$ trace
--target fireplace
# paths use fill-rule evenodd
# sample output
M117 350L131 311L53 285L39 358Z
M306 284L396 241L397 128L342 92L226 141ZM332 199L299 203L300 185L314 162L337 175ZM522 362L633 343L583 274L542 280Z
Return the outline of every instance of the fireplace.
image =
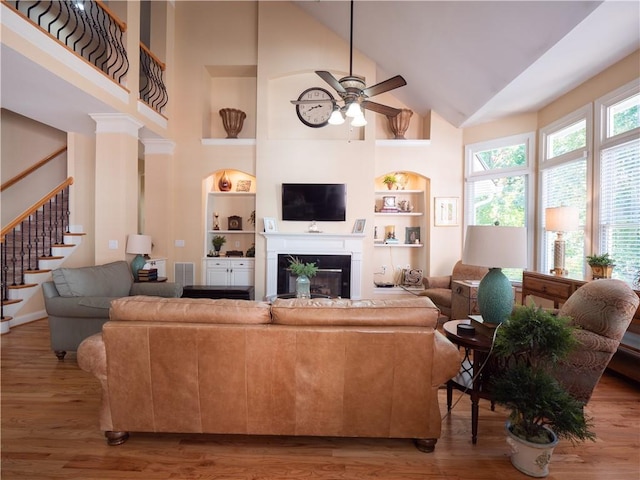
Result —
M350 298L351 259L351 255L307 255L291 254L304 263L314 263L318 268L318 273L311 279L311 293L326 295L333 297ZM295 293L295 282L296 276L292 274L289 268L290 258L290 254L278 254L277 294Z
M364 234L354 233L339 234L335 233L304 233L266 232L261 234L266 238L266 285L265 298L270 298L276 295L281 291L278 286L279 257L291 255L300 259L309 258L314 262L321 259L324 264L324 257L345 257L345 261L349 260L349 266L342 265L341 284L347 281L349 285L348 293L342 292L338 295L343 298L362 299L362 263ZM290 287L287 291L295 291L295 287ZM322 282L329 281L326 277Z

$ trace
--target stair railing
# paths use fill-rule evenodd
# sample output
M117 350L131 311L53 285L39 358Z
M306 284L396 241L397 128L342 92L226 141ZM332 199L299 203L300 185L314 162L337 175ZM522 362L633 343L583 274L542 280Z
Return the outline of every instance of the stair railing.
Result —
M69 188L73 183L73 177L69 177L37 202L32 207L1 229L0 236L0 258L1 262L0 275L2 302L7 301L9 286L25 285L25 272L40 270L39 261L43 258L52 257L52 250L55 245L64 245L64 234L69 232ZM0 317L4 318L2 306L0 307Z

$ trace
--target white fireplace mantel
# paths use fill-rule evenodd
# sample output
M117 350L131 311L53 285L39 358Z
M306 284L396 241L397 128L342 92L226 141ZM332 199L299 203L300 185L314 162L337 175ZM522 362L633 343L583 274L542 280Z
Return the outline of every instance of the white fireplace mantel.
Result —
M351 255L350 295L352 299L361 299L362 291L362 263L364 234L298 233L261 233L266 239L267 256L266 261L266 297L277 295L277 278L278 254L321 255Z

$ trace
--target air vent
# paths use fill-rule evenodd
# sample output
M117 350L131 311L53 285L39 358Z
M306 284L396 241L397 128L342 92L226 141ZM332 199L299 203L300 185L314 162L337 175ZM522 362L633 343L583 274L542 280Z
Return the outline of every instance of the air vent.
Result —
M174 264L175 282L183 286L191 285L195 285L195 264L191 262L177 262Z

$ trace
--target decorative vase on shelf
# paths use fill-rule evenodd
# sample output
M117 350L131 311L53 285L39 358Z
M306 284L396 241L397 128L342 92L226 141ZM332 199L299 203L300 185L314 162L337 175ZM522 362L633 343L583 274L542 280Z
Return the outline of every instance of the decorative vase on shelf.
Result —
M223 192L230 191L232 187L232 185L231 181L229 178L226 173L226 171L223 171L223 173L218 182L218 187L220 191L225 191Z
M298 275L296 279L296 298L311 298L310 291L310 286L311 282L308 276L304 275Z
M409 126L410 121L413 111L409 109L401 109L401 112L394 116L387 116L390 128L391 129L395 139L405 139L404 135Z
M244 120L245 120L246 116L245 112L237 109L229 108L224 108L218 111L222 119L223 126L227 134L227 138L236 139L238 135L242 129Z

